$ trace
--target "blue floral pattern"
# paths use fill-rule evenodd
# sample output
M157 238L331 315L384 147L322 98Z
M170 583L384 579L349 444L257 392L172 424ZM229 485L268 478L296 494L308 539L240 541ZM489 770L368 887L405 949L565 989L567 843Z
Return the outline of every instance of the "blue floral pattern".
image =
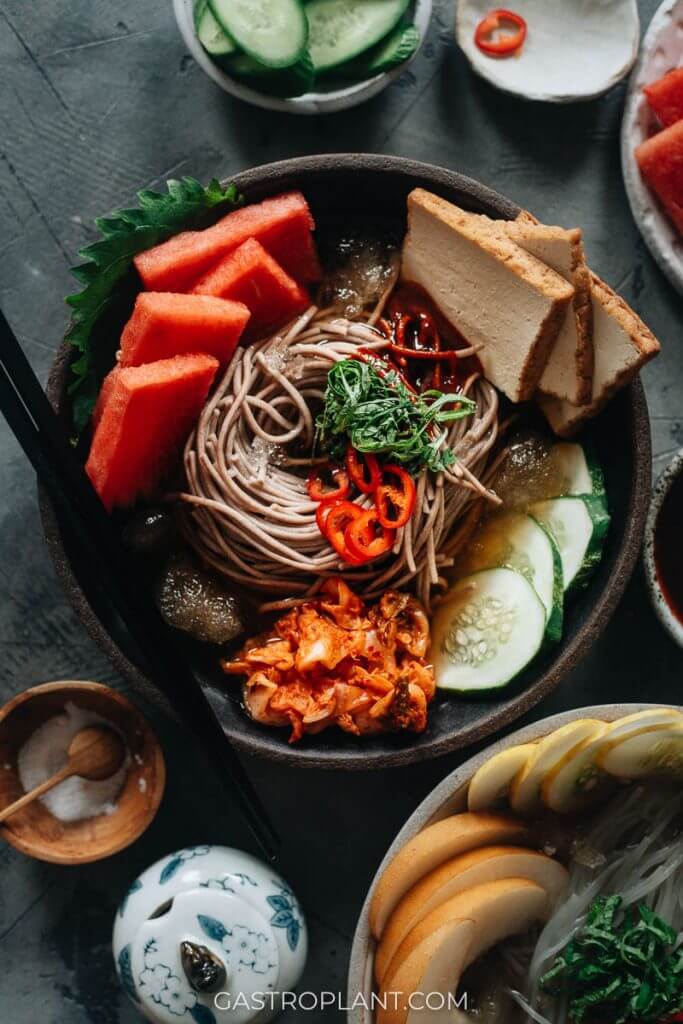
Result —
M252 930L243 925L234 925L230 930L217 919L206 915L198 915L197 919L201 929L208 938L220 943L226 955L234 957L240 966L249 967L255 974L266 974L278 965L271 958L271 942L265 933Z
M162 869L159 879L160 884L164 884L170 880L185 863L197 857L206 856L210 851L210 846L206 844L196 846L184 849L173 855Z
M159 951L155 939L149 939L145 946L144 953L144 967L138 976L138 985L142 996L150 998L153 1002L164 1007L174 1016L182 1017L188 1014L198 1024L216 1024L215 1016L211 1010L198 1002L196 994L188 989L184 981L172 971L169 966L161 962L155 962L155 954Z
M274 912L270 919L270 923L275 927L286 929L287 940L290 950L295 951L298 944L302 928L302 915L295 897L291 889L273 880L273 884L280 892L266 897L268 903Z
M120 951L117 960L117 968L120 981L123 988L127 994L135 1003L139 1003L138 995L135 986L131 965L131 949L130 944L123 946Z

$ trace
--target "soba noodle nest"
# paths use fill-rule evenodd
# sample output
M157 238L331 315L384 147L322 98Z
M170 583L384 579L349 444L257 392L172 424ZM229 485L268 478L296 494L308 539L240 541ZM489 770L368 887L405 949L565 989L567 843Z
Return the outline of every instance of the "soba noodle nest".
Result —
M443 441L456 454L456 464L437 475L425 470L417 480L417 507L409 523L398 531L394 548L384 558L358 568L345 564L320 533L315 516L317 505L306 493L306 475L316 460L311 458L315 431L314 410L322 401L329 367L357 353L358 347L379 352L390 344L371 324L379 310L367 322L333 318L329 312L312 307L283 332L238 350L188 441L184 454L187 491L178 496L185 503L184 530L189 542L208 565L247 588L286 598L313 594L326 576L341 576L371 600L390 587L400 588L415 581L415 593L428 608L432 587L445 585L443 571L452 563L453 529L474 497L493 497L480 480L498 431L498 399L494 387L476 373L467 380L463 391L477 403L477 413L448 425ZM369 508L372 500L362 495L356 503ZM287 605L287 600L271 602L270 607Z

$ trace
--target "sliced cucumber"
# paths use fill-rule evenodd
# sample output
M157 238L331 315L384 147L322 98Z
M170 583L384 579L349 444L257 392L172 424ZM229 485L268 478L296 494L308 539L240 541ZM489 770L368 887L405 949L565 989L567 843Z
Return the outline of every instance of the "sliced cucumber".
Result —
M317 73L336 68L370 49L393 30L406 11L410 0L311 0L306 6L306 15L309 27L309 49Z
M567 753L546 775L541 785L541 795L544 805L552 810L562 814L574 814L603 801L610 793L614 787L614 781L595 762L601 747L606 725L602 731L598 731L591 737Z
M647 777L666 776L683 778L683 729L673 727L668 729L658 729L642 732L630 737L626 737L612 747L601 760L603 769L610 774L619 778L632 779Z
M562 497L534 503L529 510L530 514L546 528L554 539L561 556L565 592L585 586L601 558L603 545L610 519L601 498L588 496Z
M236 53L237 48L234 42L223 29L214 16L207 0L200 0L195 6L195 27L198 40L209 55L213 57L222 57Z
M226 71L230 74L259 91L282 97L299 96L312 90L314 79L314 68L309 55L306 51L300 60L290 67L279 69L274 69L260 64L247 54L237 53L222 62Z
M300 0L208 0L210 8L219 24L239 47L261 64L274 68L288 67L296 63L302 56L306 48L308 33L307 17Z
M434 666L437 687L466 694L500 689L512 680L531 660L542 646L546 622L545 609L535 590L522 574L507 568L495 568L474 573L459 580L449 592L443 605L438 609L433 622L431 659Z
M561 638L563 613L563 579L561 558L556 545L548 531L534 518L525 514L513 514L497 516L486 523L474 535L467 551L456 567L460 575L470 574L479 570L497 567L507 567L521 573L534 587L546 610L546 641L557 642Z
M595 497L605 498L604 476L592 446L571 442L562 442L553 445L550 452L550 459L553 467L552 478L560 482L556 493L547 497L572 496L591 494Z
M386 38L367 52L335 69L334 73L341 77L357 80L367 79L386 72L408 60L414 53L420 44L420 35L418 29L412 24L400 24Z

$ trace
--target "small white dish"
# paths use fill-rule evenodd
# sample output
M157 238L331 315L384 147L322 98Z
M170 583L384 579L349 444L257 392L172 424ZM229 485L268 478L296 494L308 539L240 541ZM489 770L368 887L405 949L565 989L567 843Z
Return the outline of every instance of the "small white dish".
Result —
M228 75L210 58L197 39L194 27L193 10L193 0L172 0L177 23L184 40L193 57L204 72L226 92L248 103L269 110L306 115L335 112L351 108L375 96L396 80L416 57L426 37L432 13L432 0L415 0L413 21L420 34L420 42L414 54L398 67L369 79L341 88L318 92L311 92L298 97L280 98L263 93L251 88Z
M673 484L683 473L683 449L680 449L662 472L654 488L645 527L643 556L648 592L654 610L661 624L676 643L683 648L683 622L675 615L665 595L657 572L655 558L655 536L659 514Z
M476 26L494 7L490 0L458 0L456 11L456 38L474 71L501 90L532 100L560 103L588 100L604 93L626 75L633 65L638 52L639 22L636 0L603 0L588 3L575 0L517 0L512 9L527 22L527 37L519 54L503 58L488 57L477 46L474 39Z
M664 212L643 180L634 156L635 148L650 136L654 119L642 90L643 86L654 82L663 76L666 72L683 64L683 0L665 0L655 14L645 34L638 63L629 85L621 131L621 151L623 176L632 214L651 253L663 272L678 291L683 293L683 239Z

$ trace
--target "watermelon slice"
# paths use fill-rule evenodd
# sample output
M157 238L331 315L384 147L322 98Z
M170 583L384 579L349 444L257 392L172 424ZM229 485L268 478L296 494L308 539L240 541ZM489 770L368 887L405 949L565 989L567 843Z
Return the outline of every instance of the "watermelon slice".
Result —
M678 68L669 72L657 81L644 87L644 92L650 107L662 125L668 127L683 118L683 68Z
M200 354L179 356L138 367L115 368L104 382L94 415L95 430L85 470L106 508L131 505L137 498L152 492L178 452L201 411L219 364L212 356Z
M136 267L146 290L180 292L190 291L199 278L250 237L256 238L279 263L298 281L309 282L320 279L321 269L311 232L315 225L305 198L300 192L290 192L245 207L229 214L213 226L202 231L185 232L135 257Z
M187 353L204 353L214 356L224 367L230 361L238 341L250 317L249 309L242 304L207 295L186 295L169 293L143 292L138 295L132 316L125 327L121 339L120 366L135 366Z
M679 231L683 234L683 119L656 134L636 148L635 157L644 180L656 195Z
M249 239L198 282L194 289L197 294L218 296L243 303L252 312L247 334L252 338L261 336L266 330L278 327L304 310L310 303L310 298L305 290L292 279L256 239Z

